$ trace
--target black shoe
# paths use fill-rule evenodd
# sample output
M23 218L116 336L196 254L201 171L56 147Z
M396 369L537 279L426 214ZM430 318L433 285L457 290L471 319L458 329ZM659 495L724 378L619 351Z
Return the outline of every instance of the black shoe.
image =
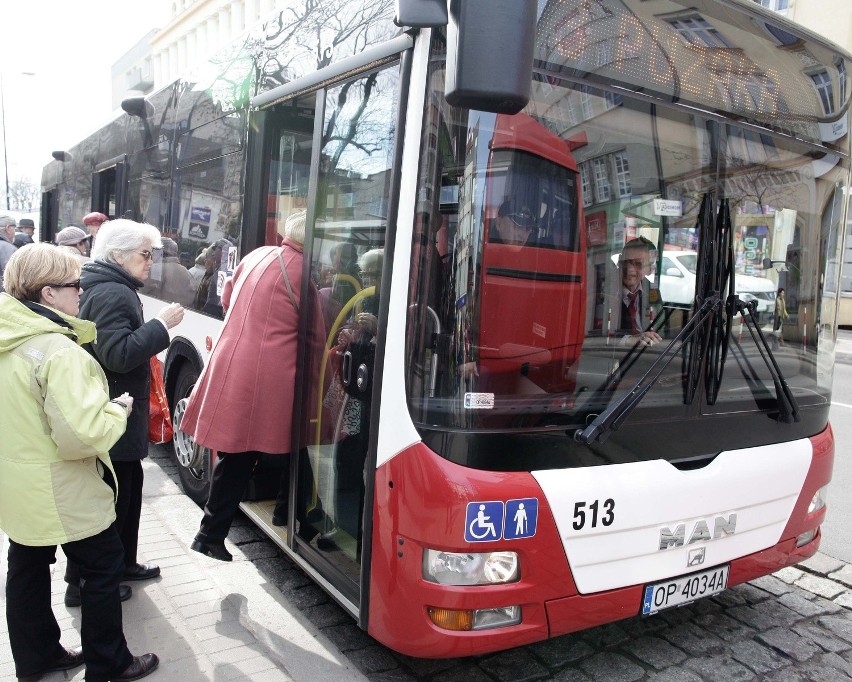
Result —
M159 566L152 564L137 563L126 567L123 579L126 580L148 580L159 576L161 571Z
M300 521L298 527L297 535L309 544L320 532L312 525L304 521Z
M143 678L155 670L158 666L159 660L156 654L152 653L147 653L140 656L134 656L130 666L119 675L114 675L109 679L112 681L121 681L128 682Z
M339 549L336 540L339 530L336 526L326 533L320 535L317 539L316 546L322 550L330 550Z
M42 674L46 673L62 671L68 670L82 665L84 661L82 651L82 647L77 647L70 649L65 649L65 653L53 662L50 666L42 671Z
M272 516L272 525L279 527L286 526L287 524L287 517L286 513L274 512Z
M69 584L66 589L64 600L65 607L79 607L81 604L81 599L80 588L77 586ZM119 587L120 601L124 602L131 598L132 594L132 588L128 585L121 584Z
M84 663L82 651L82 647L76 647L72 649L63 649L65 653L58 658L48 667L37 673L30 675L22 676L17 678L18 682L37 682L42 679L43 675L47 673L65 671L79 666Z
M206 543L196 538L189 547L193 550L211 558L227 562L232 561L232 554L225 548L224 543Z

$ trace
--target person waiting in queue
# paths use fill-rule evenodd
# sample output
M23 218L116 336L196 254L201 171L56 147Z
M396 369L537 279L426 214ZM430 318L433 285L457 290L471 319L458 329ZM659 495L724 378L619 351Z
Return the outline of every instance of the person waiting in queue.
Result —
M263 247L250 252L241 262L223 290L222 303L227 310L224 325L207 364L192 393L180 425L181 431L192 436L198 444L219 451L219 460L213 472L210 490L199 529L191 545L193 550L220 561L231 561L232 557L224 543L245 490L261 454L282 456L291 452L298 342L299 310L310 296L314 324L308 328L313 337L308 344L322 348L324 332L315 286L311 280L308 292L302 292L303 250L306 213L303 209L290 214L286 220L284 241L280 247ZM286 518L286 490L281 490L273 518L274 525L282 525Z
M46 243L27 245L12 255L5 271L6 294L0 294L0 479L0 528L10 536L6 585L6 613L9 638L17 677L32 679L49 672L68 670L86 663L86 681L136 680L152 672L160 662L153 652L135 658L128 649L123 632L119 584L125 570L123 546L115 525L116 478L108 450L119 440L134 409L133 396L124 392L111 400L106 378L98 363L79 346L95 340L95 324L77 318L80 292L80 262L72 255ZM81 648L67 649L60 644L60 628L51 607L51 574L57 544L78 567L81 580Z
M34 239L35 225L32 219L23 218L18 221L17 227L14 238L14 245L19 248L28 244L34 243Z
M137 562L138 536L142 502L143 472L141 460L147 458L150 386L150 358L168 347L170 342L169 329L182 322L184 309L177 302L164 307L154 319L145 322L141 302L137 292L148 278L153 262L153 249L162 247L160 232L153 226L123 219L106 222L100 229L92 255L94 260L83 267L81 281L84 292L80 302L80 316L97 324L97 340L84 346L105 371L113 397L126 391L137 400L137 408L130 417L126 432L109 451L117 477L116 524L124 549L124 580L146 580L160 575L159 566ZM65 605L76 606L79 599L79 580L74 563L69 561L65 577L67 584Z
M75 226L69 226L59 231L56 235L55 241L59 249L72 254L83 264L91 260L87 255L90 236L86 234L83 230Z
M103 223L107 222L108 218L105 214L95 211L87 214L82 218L82 222L87 229L90 236L89 248L90 250L90 256L94 248L95 241L99 230Z
M5 265L15 252L17 248L14 244L14 238L16 222L15 219L7 215L2 215L0 218L0 292L4 291L4 286L3 282Z
M649 346L660 342L663 338L655 331L650 328L650 315L649 290L646 277L651 271L652 255L656 255L656 249L652 241L642 237L628 241L624 246L618 260L621 283L621 291L618 303L619 315L618 332L623 335L627 342L636 342Z

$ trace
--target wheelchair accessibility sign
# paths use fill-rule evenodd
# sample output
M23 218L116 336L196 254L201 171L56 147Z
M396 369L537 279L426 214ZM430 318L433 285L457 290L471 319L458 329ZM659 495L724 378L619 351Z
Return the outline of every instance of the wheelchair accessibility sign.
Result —
M537 528L538 502L537 497L505 501L487 501L471 502L467 504L464 539L468 542L485 542L503 539L520 539L534 536Z

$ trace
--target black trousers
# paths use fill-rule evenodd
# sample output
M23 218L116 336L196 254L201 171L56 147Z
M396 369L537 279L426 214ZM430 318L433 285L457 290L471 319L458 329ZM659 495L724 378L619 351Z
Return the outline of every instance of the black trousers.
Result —
M204 508L204 513L196 539L206 543L221 544L227 536L254 470L262 453L258 451L251 451L239 453L227 453L219 451L218 460L213 471L209 496ZM276 502L276 510L286 515L289 490L289 467L285 467L281 475ZM290 457L286 454L277 454L273 456Z
M204 514L196 538L206 543L221 544L227 536L242 498L261 453L256 450L242 453L218 453L218 461L213 471L210 493L204 508Z
M116 513L116 519L115 526L122 544L125 566L131 566L137 563L138 538L142 501L142 491L144 476L141 460L127 462L117 461L113 462L118 488L118 494L115 507ZM71 585L78 585L80 576L78 568L69 556L64 580Z
M81 592L81 638L86 669L86 680L102 681L125 670L132 661L123 632L119 585L124 570L123 549L114 525L94 536L81 540L62 544L63 551L79 568ZM6 589L6 614L10 643L18 678L41 672L64 653L60 643L60 630L51 606L51 586L50 565L55 563L56 546L26 546L10 540Z

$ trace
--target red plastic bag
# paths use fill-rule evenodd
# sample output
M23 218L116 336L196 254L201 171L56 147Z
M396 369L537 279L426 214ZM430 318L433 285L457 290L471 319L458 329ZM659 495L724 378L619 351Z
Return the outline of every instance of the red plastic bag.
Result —
M173 437L173 427L170 416L170 412L165 389L162 364L157 357L153 356L150 361L151 374L150 391L149 434L149 441L156 444L161 444L171 441Z

